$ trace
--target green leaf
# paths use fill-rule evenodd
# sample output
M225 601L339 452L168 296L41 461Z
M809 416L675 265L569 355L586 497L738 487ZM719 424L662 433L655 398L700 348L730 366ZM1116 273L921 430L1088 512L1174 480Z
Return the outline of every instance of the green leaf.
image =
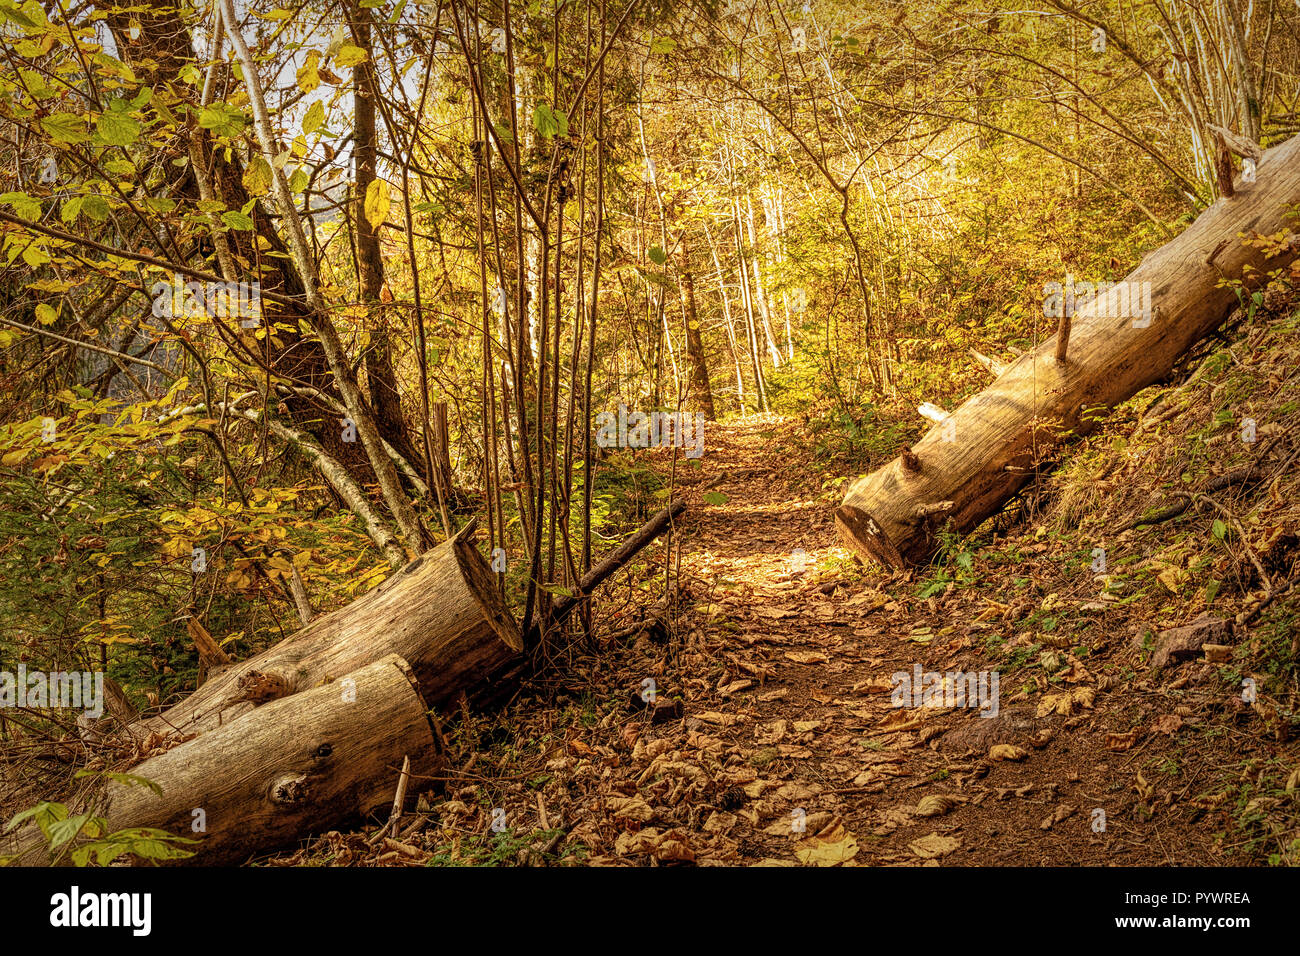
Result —
M46 84L41 74L33 70L19 68L18 72L29 94L37 99L45 99L54 95L54 91Z
M545 104L539 104L533 112L533 122L538 134L545 138L552 138L557 135L565 137L568 133L568 123L567 116L562 112L557 111Z
M71 224L79 215L86 198L85 196L77 196L64 203L60 212L60 217L64 223Z
M364 199L364 212L367 219L373 228L377 230L386 219L391 203L388 183L382 179L375 179L368 185Z
M57 320L57 313L55 309L48 304L43 303L38 305L35 310L35 314L38 321L43 325L48 326L54 324Z
M23 192L8 192L0 195L0 203L6 203L12 206L16 214L24 219L35 220L40 214L41 210L40 201Z
M163 796L162 786L151 779L131 773L84 769L75 773L75 778L94 777L110 782L114 782L128 787L133 786L145 787L158 796Z
M703 494L703 500L708 504L714 506L720 506L730 501L727 495L719 491L711 491Z
M242 181L252 196L260 196L265 194L269 191L273 178L273 172L269 163L260 155L255 155L247 166Z
M76 848L71 851L70 858L74 867L84 867L88 865L90 856L98 849L95 845L87 844Z
M308 53L306 63L296 71L296 79L300 90L305 94L309 94L321 85L321 81L318 70L319 53L314 50Z
M246 124L246 118L242 111L227 104L222 103L206 107L200 112L199 123L202 128L209 129L216 135L230 137L237 136L243 129Z
M7 3L0 3L0 18L16 24L25 29L34 31L40 29L40 25L15 6Z
M29 819L34 821L48 839L49 830L52 825L66 818L68 814L68 808L63 804L51 801L41 801L34 806L15 815L6 827L6 831L10 831Z
M657 246L652 246L648 253L650 259L656 264L661 266L665 264L667 260L667 255L661 247Z
M1213 521L1212 528L1212 534L1215 539L1222 541L1226 535L1227 527L1223 521L1217 519Z
M128 114L116 111L109 111L100 115L97 124L97 131L100 141L109 146L126 147L131 146L139 136L141 129L139 122Z
M91 194L84 197L84 201L81 208L81 212L94 221L101 222L108 220L110 210L107 200L99 195Z
M254 226L254 222L252 218L241 212L232 210L222 213L221 218L227 227L236 230L251 230Z
M52 114L42 119L41 124L44 129L56 142L67 143L83 143L90 139L84 119L80 116L70 113L62 112Z
M121 830L111 835L108 839L126 845L126 851L146 859L177 859L193 856L192 852L168 844L197 843L197 840L174 836L162 830L154 828L143 827Z
M82 814L76 816L68 817L51 825L47 834L50 848L54 849L73 839L81 830L83 825L89 821L90 814Z
M43 247L33 243L25 247L22 252L22 257L25 263L31 267L36 268L50 262L50 257Z

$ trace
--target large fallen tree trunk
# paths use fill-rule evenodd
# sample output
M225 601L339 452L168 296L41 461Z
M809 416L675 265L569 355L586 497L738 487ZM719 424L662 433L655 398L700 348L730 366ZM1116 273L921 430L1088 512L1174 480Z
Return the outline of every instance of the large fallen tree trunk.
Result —
M410 667L398 655L389 655L326 685L269 704L131 768L130 773L159 787L113 782L95 803L96 815L107 819L105 834L147 826L199 841L183 848L195 853L186 862L215 865L239 863L257 853L289 846L309 832L319 832L358 819L392 802L404 758L409 757L415 779L427 778L439 767L439 741ZM31 827L5 849L19 852L17 863L36 865L51 863L38 831Z
M137 738L143 732L198 734L222 725L266 702L294 695L340 677L391 653L409 661L425 698L433 708L445 705L518 659L523 647L518 627L502 599L487 564L463 534L423 554L350 605L320 617L288 639L208 680L187 698L161 714L137 722L130 730Z
M990 516L1031 479L1037 462L1055 445L1094 426L1097 410L1112 407L1168 375L1179 356L1221 324L1238 300L1233 290L1219 285L1223 279L1241 279L1248 271L1276 268L1295 256L1294 251L1270 258L1266 249L1241 242L1239 233L1267 235L1287 230L1287 205L1300 202L1300 136L1265 152L1258 164L1255 183L1238 182L1234 197L1218 200L1179 236L1150 254L1115 290L1080 307L1068 325L1068 353L1058 362L1056 337L1015 361L993 384L972 397L897 459L852 483L834 517L844 543L855 551L894 568L926 560L932 550L935 531L946 526L959 533L970 531Z

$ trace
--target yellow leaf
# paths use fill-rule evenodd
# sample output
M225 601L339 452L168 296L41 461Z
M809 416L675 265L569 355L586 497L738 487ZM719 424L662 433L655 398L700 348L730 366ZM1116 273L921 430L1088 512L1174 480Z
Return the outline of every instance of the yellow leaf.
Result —
M935 859L951 853L961 846L961 839L941 835L936 832L910 842L908 847L918 856L924 859Z
M364 212L367 219L373 228L377 230L386 219L391 203L388 183L382 179L375 179L368 185L364 201Z
M811 839L801 842L795 849L796 858L805 865L824 866L834 866L842 864L854 858L859 850L855 837L844 828L841 823L836 822Z
M1020 747L1009 744L996 744L991 747L989 751L989 758L993 760L1008 760L1017 761L1022 759L1027 755L1027 751Z
M335 56L334 61L335 65L341 67L352 67L366 60L367 56L366 52L361 48L350 44L344 44Z
M298 70L296 75L298 86L304 94L309 94L320 85L321 81L318 70L319 52L311 51L308 55L306 63Z
M243 183L251 196L261 196L267 193L271 187L273 173L269 163L261 155L255 155L245 171L243 178Z

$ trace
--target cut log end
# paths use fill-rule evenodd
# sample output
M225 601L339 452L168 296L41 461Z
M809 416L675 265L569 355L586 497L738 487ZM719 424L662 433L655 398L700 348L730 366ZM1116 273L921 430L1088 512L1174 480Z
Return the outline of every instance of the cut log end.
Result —
M906 561L893 543L870 514L854 506L845 504L837 508L834 513L836 526L842 540L851 550L868 555L890 570L903 569L906 565Z
M480 603L485 619L501 642L517 653L523 653L523 644L521 633L497 586L494 573L475 546L465 537L457 537L453 545L465 583Z
M260 852L291 846L305 835L351 824L385 808L393 798L393 779L398 767L409 766L414 781L431 781L445 760L437 732L409 664L394 654L345 675L347 682L324 684L252 710L236 720L132 767L131 774L157 784L158 789L109 781L98 804L108 832L147 825L196 841L183 847L195 854L182 862L203 865L235 865ZM38 830L29 827L0 841L0 852L21 854L20 861L28 866L51 863Z

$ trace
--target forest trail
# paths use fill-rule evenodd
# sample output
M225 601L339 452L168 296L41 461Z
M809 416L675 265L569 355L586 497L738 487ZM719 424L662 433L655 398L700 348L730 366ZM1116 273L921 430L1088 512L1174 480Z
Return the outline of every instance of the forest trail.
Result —
M1017 680L1003 673L996 716L982 717L977 709L891 706L892 673L996 670L998 664L981 656L972 604L938 596L919 600L915 581L869 569L858 583L843 583L853 560L841 549L809 449L811 441L796 421L764 415L710 427L682 543L682 587L694 606L679 623L683 643L655 677L662 697L684 697L683 719L662 723L641 718L623 726L621 744L633 750L631 772L607 806L617 857L767 865L1202 864L1215 862L1209 827L1194 823L1205 808L1192 805L1200 770L1178 779L1178 798L1159 793L1142 775L1140 753L1107 751L1108 732L1128 730L1133 714L1101 692L1108 682L1081 667L1062 686L1066 695L1086 695L1092 706L1041 717ZM701 500L713 490L727 496L721 504Z

